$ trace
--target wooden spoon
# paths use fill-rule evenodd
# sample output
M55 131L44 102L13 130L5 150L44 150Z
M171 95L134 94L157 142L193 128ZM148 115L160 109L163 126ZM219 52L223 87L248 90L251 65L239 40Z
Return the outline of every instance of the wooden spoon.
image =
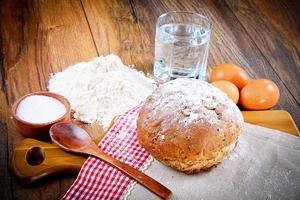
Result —
M62 123L58 123L54 125L50 128L50 136L53 142L66 151L83 154L90 155L97 157L115 167L135 180L163 199L167 199L172 193L170 190L152 178L143 173L136 169L112 157L99 149L97 145L91 138L87 132L76 125L68 122L64 122Z

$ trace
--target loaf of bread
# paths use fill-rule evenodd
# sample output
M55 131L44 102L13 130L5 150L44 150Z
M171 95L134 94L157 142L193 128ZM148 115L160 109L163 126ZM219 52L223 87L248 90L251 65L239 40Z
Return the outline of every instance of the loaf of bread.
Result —
M219 163L228 156L235 146L243 124L243 118L239 109L226 94L217 88L206 82L194 79L180 78L159 86L146 100L140 111L137 124L137 132L139 141L150 154L155 158L165 164L180 171L187 173L195 173L201 170L210 168Z

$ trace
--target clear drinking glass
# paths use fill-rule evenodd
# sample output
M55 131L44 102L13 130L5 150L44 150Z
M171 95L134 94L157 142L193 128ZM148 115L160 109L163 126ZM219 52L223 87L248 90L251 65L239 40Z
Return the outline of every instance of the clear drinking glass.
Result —
M209 19L202 15L195 13L180 11L172 11L174 12L163 13L158 19L156 25L155 50L154 76L161 81L167 81L181 77L197 78L202 80L206 80L206 74L208 51L212 25Z

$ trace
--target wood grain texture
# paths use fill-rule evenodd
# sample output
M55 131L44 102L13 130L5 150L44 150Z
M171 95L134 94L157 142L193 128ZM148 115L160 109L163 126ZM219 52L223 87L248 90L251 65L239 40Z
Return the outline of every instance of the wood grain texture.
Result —
M8 127L8 120L9 122L8 113L8 97L6 89L5 72L5 70L3 60L4 54L3 56L2 45L2 39L0 36L0 92L0 172L1 176L0 181L0 185L3 187L0 187L0 199L9 199L7 200L13 199L12 177L10 176L8 172L9 164L9 154Z
M50 73L60 71L66 67L80 61L86 61L98 55L113 53L119 55L126 64L135 64L137 69L152 73L154 49L155 23L158 16L164 12L174 10L183 10L199 12L208 16L214 24L208 62L209 72L216 64L231 62L243 66L250 74L251 78L264 77L274 80L280 88L281 96L277 109L284 109L291 113L299 127L300 121L300 105L299 62L300 36L299 31L300 7L298 1L270 0L263 1L253 0L240 1L236 0L205 0L201 1L193 0L184 1L158 0L66 0L62 1L56 0L2 0L0 4L0 128L0 171L4 176L1 180L0 199L56 199L61 197L75 179L71 178L50 180L46 185L38 185L32 188L21 187L7 172L12 149L23 139L10 119L10 107L15 100L22 95L31 92L46 89ZM95 137L101 127L94 125L86 126Z
M289 113L283 110L273 110L269 111L244 111L242 112L245 122L256 125L273 129L282 131L296 136L300 137L300 134L298 129L297 126Z
M134 64L138 70L142 70L147 73L152 72L153 60L154 39L153 35L149 35L145 29L141 29L140 24L140 19L136 17L135 8L131 6L130 1L106 0L101 1L87 0L82 0L82 2L95 42L99 55L105 55L111 53L115 54L121 57L123 62L126 64ZM155 18L154 16L151 26L152 31L155 30L153 27L155 23Z
M274 71L283 82L294 97L298 105L300 105L300 54L299 56L300 48L300 26L299 24L300 16L299 12L300 4L292 1L287 1L279 0L272 3L264 1L227 0L228 5L240 22L249 36L271 65Z
M8 152L6 163L10 160L12 151L16 144L23 138L17 130L9 117L10 107L15 100L22 95L34 91L45 90L50 73L60 71L67 66L83 60L88 60L98 55L80 1L51 1L11 1L7 1L1 1L1 30L3 63L4 75L5 83L1 95L5 93L9 102L1 101L1 108L6 103L4 107L4 130L8 140L0 143L4 152ZM7 183L2 184L6 193L3 199L56 199L64 194L75 178L58 179L59 181L52 179L46 184L39 184L32 188L22 186L13 179L9 178ZM8 173L5 161L0 166L6 168L6 175L10 177Z
M69 153L62 150L56 145L43 142L33 139L26 138L15 148L12 157L12 170L15 176L22 185L28 185L40 180L46 177L52 176L58 173L61 173L61 175L73 173L78 173L86 158ZM37 163L37 159L41 161L41 163ZM45 180L44 183L48 183Z
M238 18L224 1L215 1L205 0L200 2L195 0L188 1L134 1L133 5L135 8L139 22L139 28L150 35L146 37L152 38L151 42L154 42L155 32L155 19L162 13L173 10L183 10L200 13L205 15L213 22L213 29L209 52L208 65L208 74L214 66L221 63L235 63L245 68L252 78L267 78L273 80L278 85L281 92L281 97L278 104L274 109L283 109L289 111L295 120L297 124L300 124L300 119L299 115L300 111L300 106L293 93L291 93L286 80L293 80L297 82L294 76L287 79L281 79L278 74L274 69L272 65L258 47L254 40L250 36L240 21L241 16ZM152 66L154 62L152 62L146 66ZM279 60L286 58L275 57ZM155 17L149 17L149 15L153 16ZM265 44L259 44L262 46Z
M7 105L6 96L4 92L3 93L3 89L0 85L1 90L0 91L0 175L1 173L0 183L1 187L0 188L0 199L13 199L12 189L11 185L12 181L12 177L8 174L9 157L8 140L8 131L7 120L8 120L6 111L8 110Z

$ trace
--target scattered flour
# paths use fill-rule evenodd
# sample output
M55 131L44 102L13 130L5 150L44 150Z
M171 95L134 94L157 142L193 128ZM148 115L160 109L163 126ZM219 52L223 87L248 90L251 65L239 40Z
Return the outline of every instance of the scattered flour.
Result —
M78 119L84 122L89 123L99 122L106 128L114 117L123 113L150 95L155 88L155 81L147 77L142 73L124 65L119 57L115 55L108 55L106 56L97 57L88 62L81 62L69 67L62 72L51 75L49 82L48 88L51 92L55 92L64 96L70 101L72 109L74 110L74 118Z

